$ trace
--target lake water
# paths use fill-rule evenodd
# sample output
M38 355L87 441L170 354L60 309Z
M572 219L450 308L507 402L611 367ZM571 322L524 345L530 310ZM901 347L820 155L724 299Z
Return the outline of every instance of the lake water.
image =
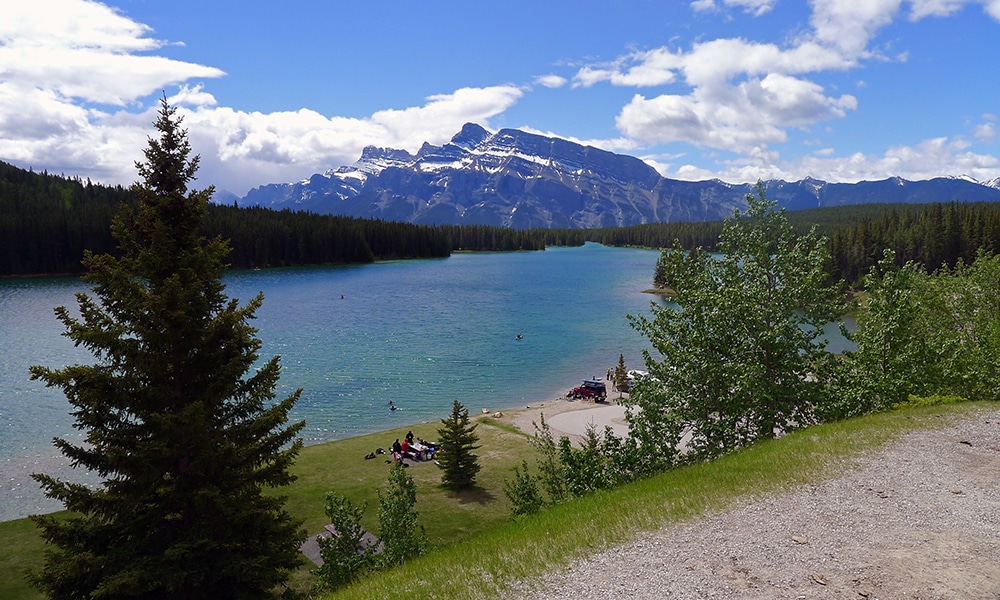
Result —
M281 398L300 387L304 391L290 418L306 420L303 439L312 444L444 418L457 398L472 412L518 407L561 396L584 377L605 375L623 353L628 368L642 368L641 351L649 344L629 326L626 314L647 314L655 297L642 292L650 287L658 251L612 248L589 243L579 248L551 248L542 252L458 254L446 259L389 262L359 266L300 268L231 273L225 279L227 294L244 302L263 290L265 297L256 322L263 345L261 358L281 355L282 372L278 392ZM50 443L55 436L78 440L64 395L28 378L29 365L59 366L93 362L93 358L61 336L62 328L51 311L56 306L76 307L74 294L88 289L78 279L0 280L0 521L61 508L42 494L29 474L38 471L81 482L90 481L85 473L74 472ZM390 399L400 410L389 411Z
M359 266L283 269L232 273L226 277L227 294L245 301L262 290L266 298L255 323L263 343L262 358L281 354L280 398L299 387L304 390L291 418L305 420L304 441L311 444L443 418L456 398L472 412L516 407L560 396L584 377L605 375L623 353L630 368L640 368L644 339L630 328L625 314L646 314L654 297L646 294L658 255L656 251L608 248L591 243L581 248L551 248L543 252L458 254L446 259L390 262ZM88 352L72 347L52 313L53 306L76 307L74 294L88 289L78 279L0 280L0 521L58 509L59 505L43 497L29 473L44 472L84 481L84 474L72 471L50 442L56 436L78 439L64 395L28 378L28 366L37 364L54 367L94 361ZM390 399L400 410L387 409Z

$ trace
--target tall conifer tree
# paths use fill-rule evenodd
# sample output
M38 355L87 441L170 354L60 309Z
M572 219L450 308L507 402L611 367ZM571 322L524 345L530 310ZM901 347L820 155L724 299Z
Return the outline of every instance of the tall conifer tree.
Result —
M475 433L476 425L470 423L468 410L456 399L453 404L453 410L450 417L442 420L442 427L437 431L442 445L442 452L439 460L442 470L442 482L445 487L456 491L470 488L475 484L476 476L480 468L478 456L473 452L481 446L475 444L479 438Z
M85 261L94 296L78 293L79 318L60 306L55 312L66 328L65 335L94 354L97 363L54 369L32 366L32 377L63 390L74 408L75 426L86 435L83 444L56 438L55 445L77 466L92 470L103 479L95 489L40 474L35 475L48 496L62 501L71 512L70 518L33 517L48 544L44 569L32 577L37 587L53 598L260 598L276 590L298 564L302 525L284 510L285 497L262 493L293 481L289 469L302 444L295 436L305 423L288 424L288 414L300 392L273 403L280 368L276 356L254 370L261 344L249 322L262 301L261 294L241 307L223 294L224 259L230 248L220 237L206 241L199 233L213 189L188 191L198 167L179 117L163 97L154 125L159 137L149 138L144 161L136 163L142 182L132 186L137 204L123 210L112 226L122 257L87 253Z

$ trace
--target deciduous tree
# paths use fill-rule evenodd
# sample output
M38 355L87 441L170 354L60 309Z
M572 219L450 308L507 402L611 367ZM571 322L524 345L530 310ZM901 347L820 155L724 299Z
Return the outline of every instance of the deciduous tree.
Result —
M403 462L395 462L390 470L387 490L376 490L380 506L378 514L382 552L378 559L382 567L390 567L401 564L407 560L423 553L426 549L427 542L423 527L419 524L418 515L414 508L417 494L415 483L405 470Z
M797 237L782 211L776 210L776 203L766 199L763 185L759 183L755 194L747 195L748 208L725 222L719 245L722 257L714 257L699 249L686 254L678 244L664 254L665 284L677 293L673 304L653 306L651 319L643 316L632 319L633 325L648 338L663 359L655 359L646 352L647 367L659 383L641 387L633 404L658 413L645 421L662 424L664 442L672 442L678 423L691 432L690 447L698 456L714 456L813 422L815 406L822 401L825 388L815 380L815 371L826 355L822 331L825 324L840 314L837 290L826 282L827 243L813 231Z
M323 563L314 573L320 578L320 590L334 590L351 583L373 564L375 548L371 546L365 546L363 542L365 531L360 523L367 505L355 506L350 499L331 491L326 494L325 503L325 512L337 533L332 536L317 538Z
M928 278L919 265L908 261L902 268L896 264L894 251L886 250L875 270L863 278L867 297L858 318L856 332L844 332L856 345L856 349L845 353L840 368L832 373L833 392L817 409L823 420L835 420L885 410L897 403L905 401L909 394L923 394L935 388L934 382L938 379L934 353L921 324L922 298L927 287Z

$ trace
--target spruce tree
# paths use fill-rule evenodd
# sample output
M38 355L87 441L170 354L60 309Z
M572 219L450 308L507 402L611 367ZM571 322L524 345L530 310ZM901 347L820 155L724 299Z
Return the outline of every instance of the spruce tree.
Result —
M442 482L446 488L457 491L472 487L475 483L476 476L480 468L475 450L479 448L476 444L478 437L475 433L476 425L470 423L468 412L459 401L455 399L450 417L442 420L442 428L438 429L439 438L442 445L442 451L439 461L443 471Z
M274 403L279 371L278 356L256 367L261 342L249 323L262 302L261 294L243 306L222 294L228 244L220 238L205 240L199 233L213 189L188 191L198 167L179 117L163 97L154 125L159 137L149 137L144 162L135 163L142 181L133 185L134 206L124 207L112 226L121 257L88 253L84 260L93 294L77 294L79 318L61 306L54 311L66 328L64 335L94 354L96 363L62 368L31 367L32 377L63 390L73 407L74 426L85 434L82 444L58 438L54 443L76 466L96 472L103 481L94 489L42 474L33 475L48 496L62 501L71 512L67 518L33 516L48 544L44 569L32 576L33 583L51 598L260 598L275 591L300 561L301 524L284 510L285 497L263 491L291 483L289 469L302 444L295 436L305 423L288 424L288 414L300 392Z
M613 373L615 387L620 393L620 399L622 396L622 392L627 391L629 383L628 380L628 371L624 359L623 354L621 354L617 365Z

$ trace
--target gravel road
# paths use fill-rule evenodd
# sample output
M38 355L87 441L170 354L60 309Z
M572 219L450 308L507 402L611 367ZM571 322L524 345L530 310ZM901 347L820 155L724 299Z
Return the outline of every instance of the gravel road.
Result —
M940 429L910 432L877 453L858 461L858 467L836 478L770 498L743 501L735 509L707 515L694 522L669 526L517 587L511 597L578 600L615 598L724 599L830 598L851 599L1000 599L1000 409L986 410Z

